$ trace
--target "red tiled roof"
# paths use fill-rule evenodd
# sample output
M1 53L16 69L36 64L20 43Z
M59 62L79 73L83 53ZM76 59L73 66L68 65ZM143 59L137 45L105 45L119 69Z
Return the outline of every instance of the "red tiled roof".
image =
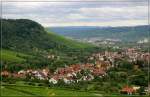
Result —
M93 74L96 75L104 75L105 73L106 72L100 69L93 69Z
M134 87L125 86L124 89L123 87L121 91L123 92L132 93L136 91L132 88Z
M18 78L23 78L27 77L23 74L17 74L16 73L12 74L13 77Z

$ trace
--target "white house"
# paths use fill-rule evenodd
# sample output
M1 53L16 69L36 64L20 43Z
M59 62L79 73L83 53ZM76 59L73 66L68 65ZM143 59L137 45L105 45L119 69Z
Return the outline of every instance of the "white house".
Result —
M50 83L57 84L58 82L56 79L52 78L49 80Z
M73 75L69 73L68 72L67 77L72 77Z
M70 80L66 78L63 79L66 84L70 84L73 80Z
M74 72L71 74L74 76L76 76L76 73Z
M41 75L43 74L40 74L39 72L35 74L35 78L36 77L41 80L45 80L44 76Z
M21 70L17 73L20 74L25 74L27 72L23 70Z

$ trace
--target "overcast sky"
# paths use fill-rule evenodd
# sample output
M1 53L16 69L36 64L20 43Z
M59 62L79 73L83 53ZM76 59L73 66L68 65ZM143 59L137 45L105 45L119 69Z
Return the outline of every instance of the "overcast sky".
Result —
M3 18L8 18L19 19L21 18L34 20L40 23L44 26L126 26L143 25L147 25L148 23L148 0L98 0L102 2L57 2L60 1L76 1L74 0L49 0L51 1L58 1L56 2L9 2L12 1L20 1L18 0L4 0L6 1L2 3L3 11ZM93 1L91 0L77 0L80 1ZM19 0L22 1L31 1L29 0ZM48 0L44 0L47 1L49 1Z

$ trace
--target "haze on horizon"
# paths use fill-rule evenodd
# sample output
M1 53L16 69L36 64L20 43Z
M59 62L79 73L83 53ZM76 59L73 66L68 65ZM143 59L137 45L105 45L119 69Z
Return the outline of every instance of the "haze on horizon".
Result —
M114 27L119 26L129 26L144 25L148 25L148 0L106 0L104 3L104 0L100 2L85 2L89 0L79 0L83 2L63 2L64 1L62 0L52 0L55 1L62 1L62 2L13 2L9 2L14 0L6 0L6 1L2 3L2 18L17 19L30 19L36 21L40 23L44 26L47 27L52 26L110 26ZM106 2L106 1L110 1L111 2ZM15 0L17 1L19 1L20 0ZM67 0L70 1L72 0Z

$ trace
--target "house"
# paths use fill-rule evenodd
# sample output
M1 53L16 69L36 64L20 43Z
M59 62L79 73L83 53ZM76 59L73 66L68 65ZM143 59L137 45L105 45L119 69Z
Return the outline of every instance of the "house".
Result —
M72 77L73 76L70 72L69 74L68 72L67 77Z
M76 76L76 73L74 72L71 74L74 76Z
M20 74L26 74L26 71L25 70L21 70L17 73Z
M95 76L102 76L106 75L106 72L101 69L97 68L94 68L93 72L91 73Z
M47 55L47 58L50 59L54 59L55 57L55 55Z
M81 65L79 64L75 64L77 65L73 65L69 66L72 67L73 71L75 71L76 72L81 70Z
M43 69L42 72L44 75L45 76L47 77L49 73L49 69L47 68L45 69Z
M140 86L135 86L132 88L136 91L140 89Z
M63 79L64 81L64 83L69 84L74 81L73 80L71 77L67 77Z
M96 67L98 68L102 68L104 70L108 70L111 66L111 65L109 61L96 61Z
M56 76L52 77L49 81L49 83L56 84L58 83L58 78L59 77Z
M24 74L13 73L12 76L12 77L17 78L26 78L26 75Z
M38 79L42 80L46 80L47 79L47 75L46 77L43 72L39 71L35 71L34 74L34 76Z
M124 86L120 92L123 94L126 94L131 95L135 93L136 91L133 87L125 86L125 88Z
M93 77L91 74L87 74L89 75L83 76L78 80L77 81L77 82L82 81L90 81L94 79L94 75Z
M94 79L94 76L90 74L87 76L87 80L90 81Z
M34 70L31 69L26 70L27 73L30 73Z
M6 71L2 71L1 74L2 77L10 77L11 75L8 71L4 70Z

